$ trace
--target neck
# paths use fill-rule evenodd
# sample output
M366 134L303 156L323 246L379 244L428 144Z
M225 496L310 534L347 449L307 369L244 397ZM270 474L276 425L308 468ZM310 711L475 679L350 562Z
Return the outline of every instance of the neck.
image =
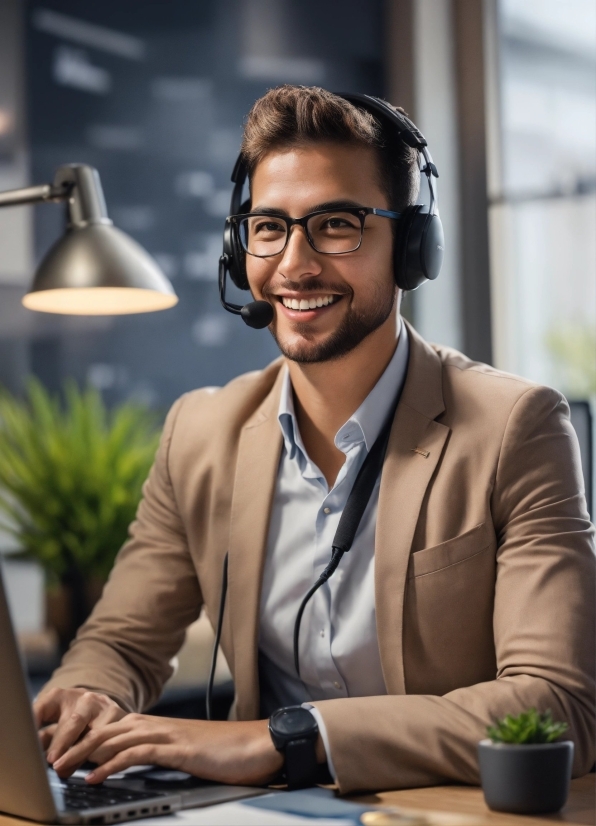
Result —
M395 351L398 337L399 317L396 313L349 353L337 360L312 364L287 363L294 392L296 416L302 439L310 458L319 466L331 487L345 458L344 454L335 447L334 438L338 430L360 406L371 391L385 370Z

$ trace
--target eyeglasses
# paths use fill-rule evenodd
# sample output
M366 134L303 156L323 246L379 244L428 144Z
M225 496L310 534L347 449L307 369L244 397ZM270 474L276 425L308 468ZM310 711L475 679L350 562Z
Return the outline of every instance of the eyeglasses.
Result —
M297 219L278 214L258 213L241 214L230 216L229 220L236 225L241 244L246 253L253 256L264 258L278 255L283 253L288 243L291 229L296 224L303 228L310 246L317 252L325 254L343 254L356 251L361 246L365 220L368 215L376 215L396 220L402 213L376 208L355 207L336 210L319 210Z

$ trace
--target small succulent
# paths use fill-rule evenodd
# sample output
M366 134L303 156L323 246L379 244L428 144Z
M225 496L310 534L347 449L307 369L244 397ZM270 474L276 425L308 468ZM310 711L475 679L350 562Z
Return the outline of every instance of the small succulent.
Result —
M507 715L502 719L496 721L495 726L487 726L487 735L495 743L520 744L542 744L555 742L569 727L566 722L554 722L550 709L540 714L534 707L516 716Z

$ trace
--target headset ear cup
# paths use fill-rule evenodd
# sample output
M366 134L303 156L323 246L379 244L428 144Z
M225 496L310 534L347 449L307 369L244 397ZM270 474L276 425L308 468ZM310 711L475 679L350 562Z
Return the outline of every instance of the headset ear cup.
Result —
M226 252L226 239L229 239L230 255L229 275L233 283L239 288L247 291L249 287L246 271L246 255L239 237L237 227L235 223L226 220L226 228L224 231L224 252ZM240 206L240 215L250 211L250 200L246 200Z
M411 290L410 282L408 270L408 249L410 236L411 226L418 213L422 205L414 205L406 208L402 213L397 225L397 229L394 244L394 276L396 284L402 290Z
M234 226L232 232L232 243L234 247L232 261L232 266L230 269L230 277L236 286L243 290L249 290L248 279L246 272L246 254L240 240L236 226ZM243 215L250 211L250 197L246 201L241 202L239 214Z
M230 233L231 251L232 249L229 271L230 277L235 286L244 290L248 290L249 288L246 272L245 259L245 252L238 236L238 231L235 224L231 223Z
M238 288L245 289L248 287L246 280L243 257L244 252L237 236L237 231L233 222L226 218L223 239L223 258L226 262L226 267L232 281Z
M397 286L404 290L414 290L426 281L437 279L443 259L444 241L442 225L438 215L428 213L423 205L419 204L407 208L401 216L395 243L395 278Z

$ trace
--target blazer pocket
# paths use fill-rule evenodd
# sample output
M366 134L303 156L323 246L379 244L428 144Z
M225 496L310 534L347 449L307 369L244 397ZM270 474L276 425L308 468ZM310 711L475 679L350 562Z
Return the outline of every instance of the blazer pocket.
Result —
M465 561L484 551L492 545L496 545L496 537L491 523L484 522L462 534L435 546L421 550L411 554L408 570L408 579L425 576Z

